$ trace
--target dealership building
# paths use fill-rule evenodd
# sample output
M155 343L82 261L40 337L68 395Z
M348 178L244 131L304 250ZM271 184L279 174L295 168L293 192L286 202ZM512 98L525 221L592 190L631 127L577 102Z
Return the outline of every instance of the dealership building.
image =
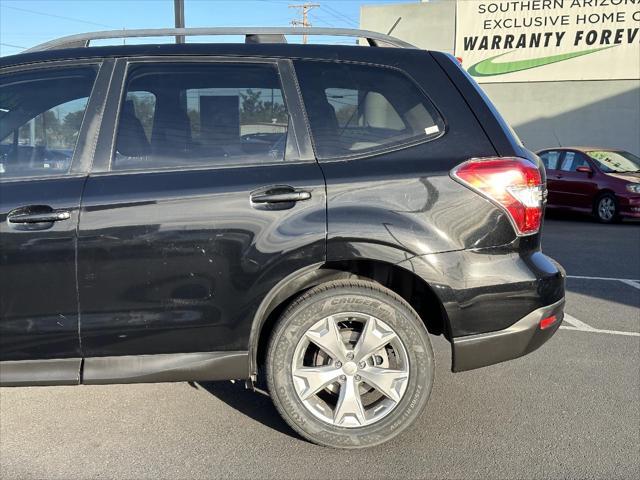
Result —
M432 0L414 3L363 6L361 10L361 28L386 33L393 29L391 34L420 48L448 52L458 57L464 67L478 82L527 146L534 150L554 146L589 145L624 149L640 156L640 0Z

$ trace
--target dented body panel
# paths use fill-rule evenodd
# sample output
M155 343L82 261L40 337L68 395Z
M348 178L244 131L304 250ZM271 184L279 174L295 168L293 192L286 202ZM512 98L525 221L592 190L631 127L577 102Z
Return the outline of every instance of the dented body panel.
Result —
M262 299L279 280L311 263L323 262L325 258L325 190L321 172L315 162L290 165L134 174L110 174L90 178L86 186L80 222L78 258L82 322L81 335L84 356L147 354L247 349L251 319ZM287 210L255 209L250 203L250 192L270 184L285 184L311 192L311 198Z

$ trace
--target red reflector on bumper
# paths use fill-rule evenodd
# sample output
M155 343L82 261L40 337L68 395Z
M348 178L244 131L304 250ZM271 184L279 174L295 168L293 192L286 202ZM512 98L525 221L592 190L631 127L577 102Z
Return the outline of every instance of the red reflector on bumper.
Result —
M557 317L554 315L549 317L548 317L541 320L539 324L541 330L547 329L551 326L557 321Z

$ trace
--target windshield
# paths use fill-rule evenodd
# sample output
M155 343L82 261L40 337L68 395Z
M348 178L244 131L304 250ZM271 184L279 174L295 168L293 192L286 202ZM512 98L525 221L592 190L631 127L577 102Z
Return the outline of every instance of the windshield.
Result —
M598 165L603 172L608 173L617 172L615 173L640 172L640 158L626 151L590 151L586 153L599 164Z

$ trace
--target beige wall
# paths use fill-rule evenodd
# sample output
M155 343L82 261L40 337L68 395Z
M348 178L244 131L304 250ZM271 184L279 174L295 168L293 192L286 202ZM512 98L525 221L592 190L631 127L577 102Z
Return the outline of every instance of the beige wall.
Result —
M509 121L528 148L535 150L550 146L589 145L624 149L640 155L640 79L627 81L582 81L558 82L483 84L482 87L501 113Z
M400 16L402 18L392 33L392 35L419 47L442 51L453 54L455 38L455 1L444 1L443 2L381 5L361 7L360 20L360 28L380 32L386 34Z

